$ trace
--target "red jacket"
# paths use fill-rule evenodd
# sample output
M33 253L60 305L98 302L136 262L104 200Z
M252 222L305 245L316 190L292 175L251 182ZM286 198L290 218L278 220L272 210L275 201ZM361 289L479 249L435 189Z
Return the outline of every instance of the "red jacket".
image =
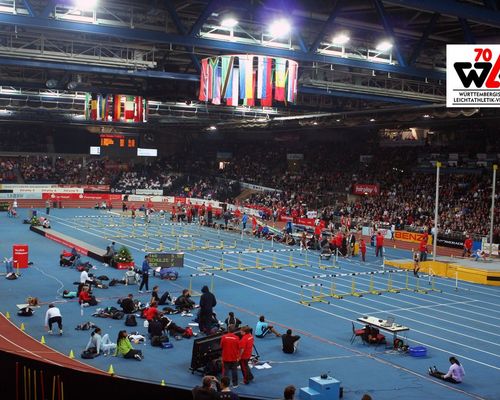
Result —
M91 297L88 291L86 291L82 290L79 295L79 303L88 303L91 299Z
M247 333L240 339L239 346L241 351L241 359L246 360L250 359L252 355L253 350L254 338L251 334Z
M230 332L223 335L221 339L222 359L223 362L234 362L238 361L240 352L239 338L233 333Z
M426 252L427 250L427 242L424 238L420 243L419 248L420 252Z
M464 242L464 246L465 248L470 250L471 249L472 249L473 242L471 238L467 238Z
M384 238L382 234L377 234L376 239L376 246L379 247L383 247L384 242Z
M146 309L143 314L146 319L146 320L150 321L157 315L158 311L159 310L155 307L150 307Z

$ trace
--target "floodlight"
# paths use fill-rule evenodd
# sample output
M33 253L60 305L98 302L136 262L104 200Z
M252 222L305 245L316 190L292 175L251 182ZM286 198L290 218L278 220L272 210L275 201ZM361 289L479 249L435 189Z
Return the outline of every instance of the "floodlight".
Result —
M46 87L50 89L53 89L57 87L59 83L56 79L50 79L46 81Z
M75 7L82 10L92 10L96 8L97 6L98 0L75 0Z
M235 20L237 19L231 17L227 17L221 21L221 25L222 27L231 29L238 25L238 20Z
M340 33L333 37L332 42L333 44L338 45L344 45L348 43L350 39L350 37L345 33Z
M369 121L371 122L375 122L376 120L373 118L372 117Z
M390 41L386 40L382 40L376 47L376 50L381 52L385 52L389 50L393 47L393 45Z
M209 127L209 130L213 131L217 130L217 127L213 125Z
M290 22L285 19L280 19L275 21L270 25L269 29L269 33L274 37L281 37L286 35L290 32L291 28Z

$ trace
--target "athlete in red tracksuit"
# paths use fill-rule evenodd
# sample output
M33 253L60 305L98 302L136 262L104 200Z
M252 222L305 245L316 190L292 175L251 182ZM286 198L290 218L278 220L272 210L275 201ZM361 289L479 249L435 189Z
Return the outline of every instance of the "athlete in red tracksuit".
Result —
M243 377L244 384L247 384L254 379L254 377L248 364L252 355L254 341L254 337L251 333L251 328L247 326L241 328L241 332L242 336L240 340L240 365Z
M472 253L471 252L473 244L473 242L472 240L468 235L464 242L463 247L463 252L462 257L469 256L471 256Z
M240 353L240 339L233 332L229 331L229 332L223 335L220 343L222 351L222 364L223 362L222 375L227 377L230 370L231 371L232 385L234 387L238 386L238 374L237 369L239 361Z
M381 232L378 232L376 238L376 257L378 257L380 251L380 256L383 257L383 252L384 238Z
M366 248L366 244L364 239L362 237L360 244L360 250L362 258L362 261L365 262Z

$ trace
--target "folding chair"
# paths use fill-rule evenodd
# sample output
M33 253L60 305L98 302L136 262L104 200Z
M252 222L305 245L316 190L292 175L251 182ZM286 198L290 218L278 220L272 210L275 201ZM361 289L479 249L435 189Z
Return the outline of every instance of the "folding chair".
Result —
M350 342L352 345L357 337L358 337L362 338L365 332L365 329L356 329L354 324L352 321L352 335L350 341Z

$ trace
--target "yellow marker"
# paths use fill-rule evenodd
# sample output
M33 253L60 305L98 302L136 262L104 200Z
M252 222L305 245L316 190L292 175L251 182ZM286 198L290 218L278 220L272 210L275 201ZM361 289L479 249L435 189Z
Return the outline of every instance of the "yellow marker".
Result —
M24 332L25 331L25 327L24 323L21 323L20 328L20 330Z
M165 379L164 381L162 378L160 386L161 385L162 386L166 386Z
M42 336L40 342L42 343L40 344L45 344L46 343L45 340L44 336Z
M74 359L75 358L73 350L70 350L69 357L70 359Z
M107 372L109 373L107 374L114 375L114 370L112 364L110 364L110 366Z
M6 318L9 319L10 319L10 314L8 310L5 315Z

